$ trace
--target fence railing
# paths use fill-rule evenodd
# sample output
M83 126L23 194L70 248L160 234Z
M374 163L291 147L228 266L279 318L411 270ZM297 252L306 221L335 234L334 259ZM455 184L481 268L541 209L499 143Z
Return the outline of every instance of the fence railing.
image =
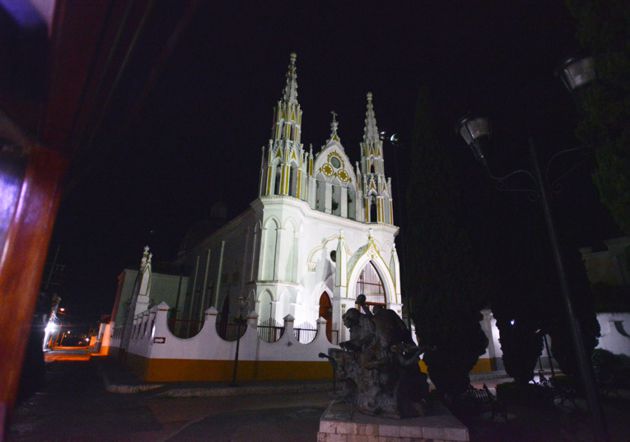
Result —
M279 340L284 333L284 327L258 324L258 336L263 340L267 342L275 342ZM317 334L317 329L301 327L293 329L294 335L297 341L304 344L312 342L315 338ZM332 330L330 340L332 344L338 344L338 330Z
M168 323L169 328L174 335L180 338L189 338L198 334L205 321L169 318ZM234 322L224 322L220 317L216 323L216 330L220 337L231 342L238 339L240 330L240 338L244 335L247 328L247 324L238 324ZM284 333L285 328L272 320L257 325L257 332L260 339L266 342L275 342L279 340ZM312 342L315 338L317 334L317 329L307 326L311 324L304 324L305 326L298 327L293 329L294 335L297 341L304 344ZM338 330L331 330L329 340L333 344L338 344L339 340L339 334Z

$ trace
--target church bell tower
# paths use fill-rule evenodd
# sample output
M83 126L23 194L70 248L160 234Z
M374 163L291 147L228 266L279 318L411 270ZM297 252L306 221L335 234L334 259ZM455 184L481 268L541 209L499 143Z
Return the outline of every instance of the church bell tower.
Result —
M375 223L394 224L393 215L393 206L391 178L386 178L384 169L383 144L378 129L372 99L372 93L368 92L363 140L360 144L361 152L361 174L364 203L364 220L368 223Z
M298 95L297 89L296 54L291 52L289 65L286 75L286 83L281 97L274 109L274 114L271 137L267 147L263 147L263 156L261 164L260 196L290 196L304 200L307 200L307 173L308 155L304 150L301 141L301 133L302 111L297 99Z

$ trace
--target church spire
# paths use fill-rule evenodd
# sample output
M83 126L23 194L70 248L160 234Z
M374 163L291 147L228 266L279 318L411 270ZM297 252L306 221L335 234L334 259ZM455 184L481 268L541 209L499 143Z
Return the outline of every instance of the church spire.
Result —
M367 143L376 143L380 140L379 136L379 132L377 126L375 114L372 101L372 92L367 92L367 105L363 140Z
M383 152L383 142L380 138L372 100L372 93L368 91L363 141L360 143L361 149L361 171L365 212L364 218L367 222L393 224L393 204L390 185L385 175Z
M301 139L301 131L302 111L298 101L296 63L297 55L291 52L289 64L286 75L286 80L281 97L274 108L274 115L271 136L268 147L268 153L263 165L263 177L261 181L261 195L284 195L304 199L306 195L304 179L307 175L306 158Z
M285 87L283 91L283 96L282 100L286 103L291 104L297 104L297 82L296 63L295 65L297 55L294 51L290 55L290 61L287 72L286 77L286 83Z

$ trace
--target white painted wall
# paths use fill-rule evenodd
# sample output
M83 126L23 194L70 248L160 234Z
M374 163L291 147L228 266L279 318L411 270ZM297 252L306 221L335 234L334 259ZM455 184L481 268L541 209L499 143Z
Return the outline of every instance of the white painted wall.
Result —
M597 316L601 331L601 335L597 348L604 349L616 354L621 354L630 356L630 336L625 336L622 333L630 335L630 313L599 313Z
M236 341L225 341L216 332L217 309L209 308L205 313L205 321L202 330L195 336L185 339L179 338L172 334L168 327L167 316L169 307L165 302L136 317L134 332L130 340L128 352L148 358L167 359L211 360L230 360L234 358ZM280 340L270 343L260 340L257 333L257 315L253 311L248 318L247 329L240 341L239 360L254 361L323 361L318 356L319 352L327 353L329 348L338 348L327 340L325 332L325 320L320 319L317 324L318 331L314 340L306 345L298 342L293 333L294 320L290 315L284 318L285 331ZM165 338L165 343L156 343L154 338Z

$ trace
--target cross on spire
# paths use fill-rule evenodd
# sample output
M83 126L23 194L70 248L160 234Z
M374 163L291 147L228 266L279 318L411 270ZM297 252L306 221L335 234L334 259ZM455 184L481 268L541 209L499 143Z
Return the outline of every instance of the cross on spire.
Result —
M330 112L332 116L330 140L339 141L340 141L340 139L338 133L338 126L339 124L336 117L338 115L334 110Z

